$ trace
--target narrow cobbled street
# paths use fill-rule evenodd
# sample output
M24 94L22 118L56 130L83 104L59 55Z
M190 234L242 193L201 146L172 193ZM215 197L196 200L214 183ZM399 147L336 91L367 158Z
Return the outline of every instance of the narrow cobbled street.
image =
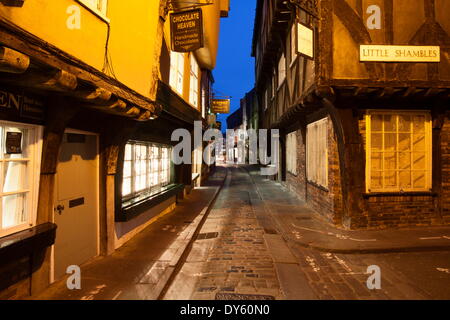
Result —
M299 228L292 227L292 221L305 221L318 219L317 215L305 206L291 193L278 183L266 179L259 174L258 168L247 166L229 166L226 180L223 187L181 269L165 295L165 299L219 300L290 299L443 299L450 297L450 291L442 285L450 282L450 255L448 251L436 252L396 252L364 253L342 254L307 248L300 240L305 232ZM369 290L366 284L368 277L366 270L369 265L380 265L382 272L382 288L378 290ZM419 275L411 273L412 260L422 268Z

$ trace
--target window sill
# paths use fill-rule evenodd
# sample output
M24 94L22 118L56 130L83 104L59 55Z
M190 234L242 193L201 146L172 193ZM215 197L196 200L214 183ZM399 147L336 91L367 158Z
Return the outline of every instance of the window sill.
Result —
M89 11L96 16L101 20L108 24L110 24L110 19L105 16L104 14L97 10L93 9L88 5L86 4L81 0L76 0L76 2L77 2L87 10Z
M364 198L379 197L400 197L405 196L403 197L411 196L415 196L419 197L423 196L436 197L439 195L435 192L428 191L419 192L382 192L364 193L363 196Z
M318 184L314 182L308 180L308 184L309 184L325 192L330 192L330 190L328 188Z
M57 226L52 223L45 223L19 232L0 238L0 262L8 262L14 259L29 255L44 248L49 247L54 244L55 240Z
M162 192L144 199L138 202L123 206L122 208L118 210L118 214L116 216L116 222L126 222L131 220L136 217L155 206L167 200L176 195L184 189L184 185L172 185Z

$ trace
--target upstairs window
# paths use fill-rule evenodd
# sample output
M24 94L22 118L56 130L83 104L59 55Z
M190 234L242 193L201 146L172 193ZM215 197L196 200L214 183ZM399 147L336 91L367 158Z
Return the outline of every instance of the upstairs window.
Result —
M131 200L141 200L157 194L161 192L172 183L171 157L172 147L148 142L131 142L126 145L125 150L122 187L122 196L124 201Z
M310 124L307 127L307 178L309 181L326 188L328 187L328 146L327 137L328 127L328 118L323 119Z
M100 13L101 15L106 17L107 11L107 1L109 0L78 0L89 8L97 13Z
M199 100L199 67L197 62L193 54L191 54L190 59L190 91L189 100L192 105L197 108L198 108Z
M284 53L283 53L279 61L278 66L278 87L280 87L286 78L286 59Z
M39 176L42 142L42 128L37 126L26 125L7 122L0 122L0 185L2 186L0 190L0 237L27 229L35 225L37 208Z
M366 169L366 184L368 192L393 192L430 191L432 186L431 178L432 174L432 134L430 114L426 112L388 111L372 111L367 114L366 119L367 132L366 147L367 162Z
M180 95L183 95L183 89L184 67L184 54L172 51L170 57L170 80L169 80L171 88L174 90Z

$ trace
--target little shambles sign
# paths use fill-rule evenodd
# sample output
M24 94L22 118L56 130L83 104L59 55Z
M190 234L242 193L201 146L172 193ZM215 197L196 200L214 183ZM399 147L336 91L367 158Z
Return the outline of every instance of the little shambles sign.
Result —
M363 62L430 62L440 62L440 46L401 46L379 45L360 45L360 60Z
M181 52L189 52L197 50L203 47L203 26L202 9L196 9L187 11L170 14L171 28L171 33L172 51Z

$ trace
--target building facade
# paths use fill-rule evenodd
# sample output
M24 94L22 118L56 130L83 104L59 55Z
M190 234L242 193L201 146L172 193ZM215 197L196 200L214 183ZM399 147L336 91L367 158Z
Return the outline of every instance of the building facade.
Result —
M184 1L134 1L126 3L116 0L63 0L59 1L23 1L1 2L0 9L0 114L2 183L0 224L0 299L19 298L39 293L51 283L65 276L68 266L82 264L97 256L110 254L155 220L174 209L178 198L186 196L194 185L193 174L200 182L208 173L208 168L188 164L176 166L172 164L172 131L182 128L193 132L195 121L206 122L210 101L212 80L211 71L215 68L221 17L228 16L229 2L224 0L202 8L205 27L205 47L190 53L171 52L169 12L187 9L191 4ZM193 156L200 150L193 150Z
M257 6L252 54L256 59L256 91L261 108L260 125L264 128L281 129L280 171L276 177L327 220L335 225L350 229L441 225L450 223L450 190L449 186L450 136L450 2L438 0L395 1L359 0L259 0Z

